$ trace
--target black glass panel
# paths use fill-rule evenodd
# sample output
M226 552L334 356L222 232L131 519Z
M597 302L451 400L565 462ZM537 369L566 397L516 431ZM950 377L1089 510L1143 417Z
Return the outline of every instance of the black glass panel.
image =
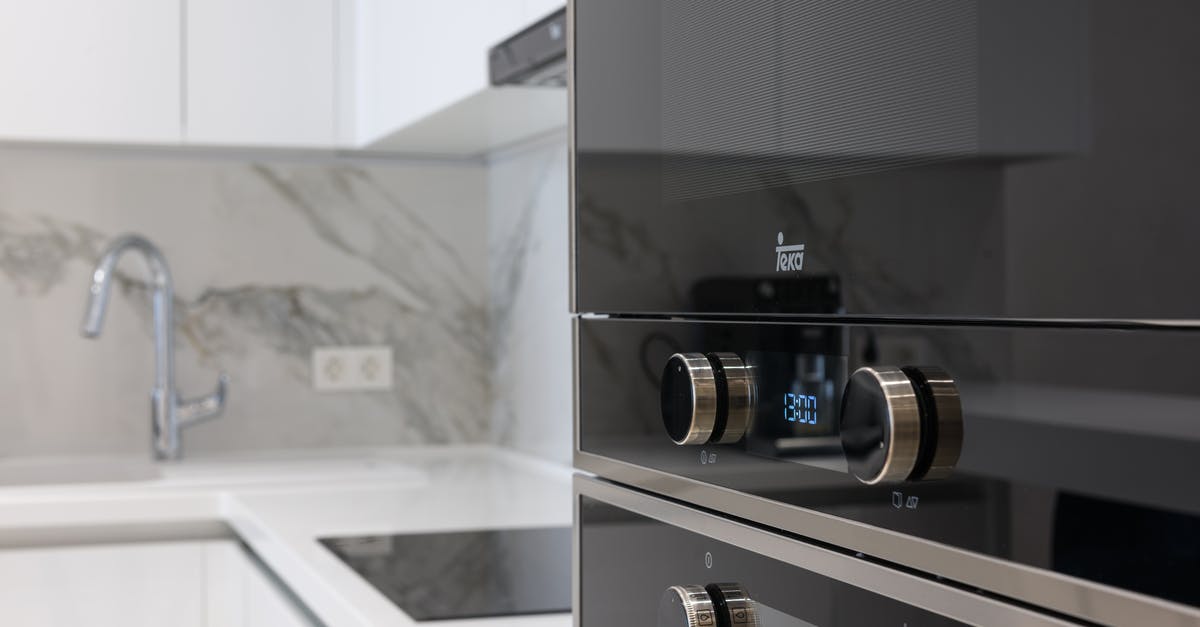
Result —
M860 326L603 319L579 320L579 444L583 451L966 549L1200 607L1200 587L1182 583L1200 580L1200 494L1194 479L1200 475L1200 396L1195 383L1195 360L1200 351L1200 332L922 326ZM849 374L863 367L936 367L953 379L961 400L961 447L951 470L938 480L866 485L850 472L842 430L843 395ZM659 379L662 365L676 352L732 352L753 368L757 391L754 415L744 437L736 443L678 447L667 435L660 409Z
M419 621L569 612L571 600L571 529L566 527L465 532L395 535L322 539L322 543L412 618Z
M961 623L742 548L662 523L587 497L580 497L579 523L580 553L581 627L605 627L613 625L655 627L659 599L670 586L736 582L753 600L762 627L847 627L912 626L947 627Z
M575 1L575 173L577 310L604 313L684 313L1200 320L1200 246L1200 188L1194 181L1200 166L1200 37L1194 36L1200 4L1189 0L926 0L900 3L877 0L579 0Z

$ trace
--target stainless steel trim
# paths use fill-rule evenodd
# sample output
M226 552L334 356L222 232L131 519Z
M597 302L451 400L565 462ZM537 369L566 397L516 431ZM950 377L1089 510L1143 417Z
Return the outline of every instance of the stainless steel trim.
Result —
M575 139L575 51L574 47L575 37L575 0L568 0L566 9L567 91L568 121L567 129L568 191L568 249L569 257L568 264L569 312L579 313L577 297L576 214L576 201L575 182L576 178Z
M909 378L899 368L888 366L859 368L851 377L863 374L873 377L882 390L888 408L887 423L887 452L883 466L875 477L856 477L867 485L904 482L914 469L919 452L921 431L921 414L915 391Z
M586 452L577 448L573 460L576 468L616 481L694 504L708 509L736 514L739 518L841 547L969 585L1024 602L1083 619L1108 624L1151 625L1169 627L1200 627L1200 609L961 549L913 536L806 509Z
M720 363L725 375L727 394L727 415L725 427L720 438L714 442L720 444L734 443L740 441L744 435L752 417L756 403L756 387L753 372L738 355L731 353L713 353L712 357Z
M579 627L581 622L581 598L580 589L581 585L580 568L581 561L580 538L579 531L581 527L579 511L580 498L577 490L573 490L572 503L572 544L571 601L572 623L573 627Z
M701 353L677 353L672 355L668 363L678 360L682 361L682 367L686 368L692 389L692 402L690 426L683 439L673 439L677 445L703 444L708 442L715 428L718 401L717 384L713 367L707 358Z
M1040 627L1072 625L1072 623L1020 606L976 594L928 579L762 530L719 516L698 511L597 479L576 475L574 481L575 500L578 505L580 495L596 499L649 518L799 567L812 572L972 625L1015 627ZM577 554L576 571L583 566ZM579 586L579 574L576 572L575 587ZM578 542L579 528L577 524L575 536Z
M580 341L581 321L580 317L572 317L572 369L573 373L572 390L572 410L573 414L572 439L576 454L582 450L579 425L581 413L580 398L580 362L578 358Z

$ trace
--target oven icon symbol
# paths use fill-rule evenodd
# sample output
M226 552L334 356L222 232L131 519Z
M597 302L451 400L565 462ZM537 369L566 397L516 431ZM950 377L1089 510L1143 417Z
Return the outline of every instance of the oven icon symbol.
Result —
M892 504L894 508L899 509L906 508L912 510L918 509L919 497L915 496L910 496L906 499L903 493L899 491L892 491Z

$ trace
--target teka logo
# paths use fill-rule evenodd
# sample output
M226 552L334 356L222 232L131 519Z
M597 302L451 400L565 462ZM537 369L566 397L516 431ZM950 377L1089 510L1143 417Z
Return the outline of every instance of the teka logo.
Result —
M784 236L782 232L778 232L777 239L778 246L775 248L777 255L776 272L800 272L803 268L805 244L784 245Z

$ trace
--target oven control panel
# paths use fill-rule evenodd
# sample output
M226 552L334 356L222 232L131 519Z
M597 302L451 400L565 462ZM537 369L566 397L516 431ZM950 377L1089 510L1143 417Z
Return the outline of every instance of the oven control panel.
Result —
M785 449L791 457L824 456L841 451L846 470L868 486L949 477L958 459L963 437L962 412L957 388L952 377L942 369L929 366L876 366L859 368L830 393L828 364L823 356L791 355L790 359L763 353L749 354L746 358L731 352L673 353L662 370L660 393L662 421L666 436L678 445L732 444L767 433L778 435L782 426L787 438L772 437L776 450ZM820 363L819 376L813 378L803 364ZM799 381L796 377L797 369L806 371ZM789 364L783 371L774 364Z

